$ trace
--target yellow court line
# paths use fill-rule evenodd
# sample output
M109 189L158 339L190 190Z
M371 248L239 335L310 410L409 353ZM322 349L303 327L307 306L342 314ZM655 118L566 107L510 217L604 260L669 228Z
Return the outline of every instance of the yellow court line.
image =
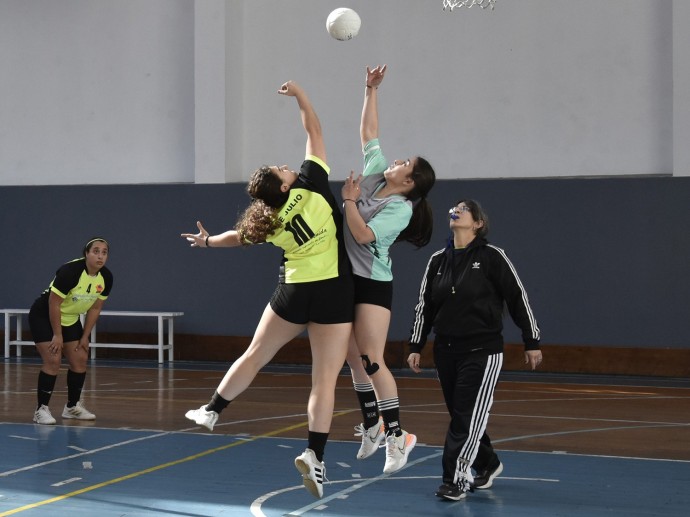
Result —
M270 437L309 425L307 421L253 437L211 449L183 458L136 472L117 478L80 489L60 496L30 504L0 513L0 517L10 516L17 513L63 500L104 487L128 480L163 469L190 461L246 443L249 443L261 438ZM348 410L333 414L334 417L340 416L351 413L354 410Z

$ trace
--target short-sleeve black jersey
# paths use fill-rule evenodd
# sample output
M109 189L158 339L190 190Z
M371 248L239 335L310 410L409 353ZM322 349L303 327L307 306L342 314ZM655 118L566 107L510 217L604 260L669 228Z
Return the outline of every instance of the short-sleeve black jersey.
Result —
M328 178L330 169L323 161L313 156L307 156L300 169L299 176L291 188L288 201L277 211L282 227L265 240L283 249L283 259L281 267L280 283L297 283L310 282L328 279L351 273L343 238L343 220L341 211L330 188Z
M105 300L109 296L113 282L113 276L109 269L103 266L95 276L88 275L85 258L79 258L62 265L57 271L49 287L43 294L47 296L51 291L64 300L61 306L61 326L69 326L77 322L79 315L87 312L97 299Z

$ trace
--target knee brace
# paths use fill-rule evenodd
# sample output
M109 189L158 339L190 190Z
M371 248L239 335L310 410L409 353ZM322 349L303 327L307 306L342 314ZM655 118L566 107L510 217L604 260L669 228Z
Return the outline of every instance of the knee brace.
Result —
M371 363L367 355L361 355L362 362L366 373L370 376L376 373L379 369L379 365L376 363Z

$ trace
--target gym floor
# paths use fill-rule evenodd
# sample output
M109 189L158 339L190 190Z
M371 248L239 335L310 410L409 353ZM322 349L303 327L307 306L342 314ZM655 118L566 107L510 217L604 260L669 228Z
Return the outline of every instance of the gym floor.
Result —
M87 516L256 516L311 515L334 516L369 515L538 516L687 515L690 499L690 379L611 377L505 372L499 382L488 430L505 468L490 489L476 491L457 503L439 499L432 494L440 483L440 457L448 418L433 370L417 376L405 371L397 372L403 428L418 435L419 442L404 469L391 475L383 475L384 450L365 460L355 459L359 439L353 436L353 426L360 422L359 411L349 376L343 370L336 397L336 410L326 455L327 479L322 500L315 500L303 487L292 460L306 447L307 418L305 412L311 377L304 367L275 366L263 369L251 387L224 411L212 434L183 418L185 411L207 402L225 371L227 364L192 362L160 365L150 361L94 360L89 366L83 403L99 417L94 423L63 420L59 417L66 398L65 373L62 369L50 407L59 424L43 427L30 422L35 405L35 386L40 364L35 358L9 358L0 366L3 416L0 426L0 516L14 515Z

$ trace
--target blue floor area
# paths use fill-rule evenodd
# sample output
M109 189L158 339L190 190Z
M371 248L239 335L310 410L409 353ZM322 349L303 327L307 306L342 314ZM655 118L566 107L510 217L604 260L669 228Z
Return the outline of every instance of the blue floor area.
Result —
M499 451L506 469L490 489L471 493L466 500L455 502L440 500L432 494L440 482L440 448L417 446L404 469L392 475L382 475L383 449L367 460L356 461L357 443L329 442L327 449L327 478L323 499L314 500L304 488L292 462L305 446L304 440L280 438L102 428L85 426L46 426L0 423L0 445L3 451L0 472L0 516L14 515L63 517L70 516L258 516L273 517L289 515L351 516L355 515L378 516L424 515L443 516L618 516L687 515L690 504L690 466L688 462L545 453Z

